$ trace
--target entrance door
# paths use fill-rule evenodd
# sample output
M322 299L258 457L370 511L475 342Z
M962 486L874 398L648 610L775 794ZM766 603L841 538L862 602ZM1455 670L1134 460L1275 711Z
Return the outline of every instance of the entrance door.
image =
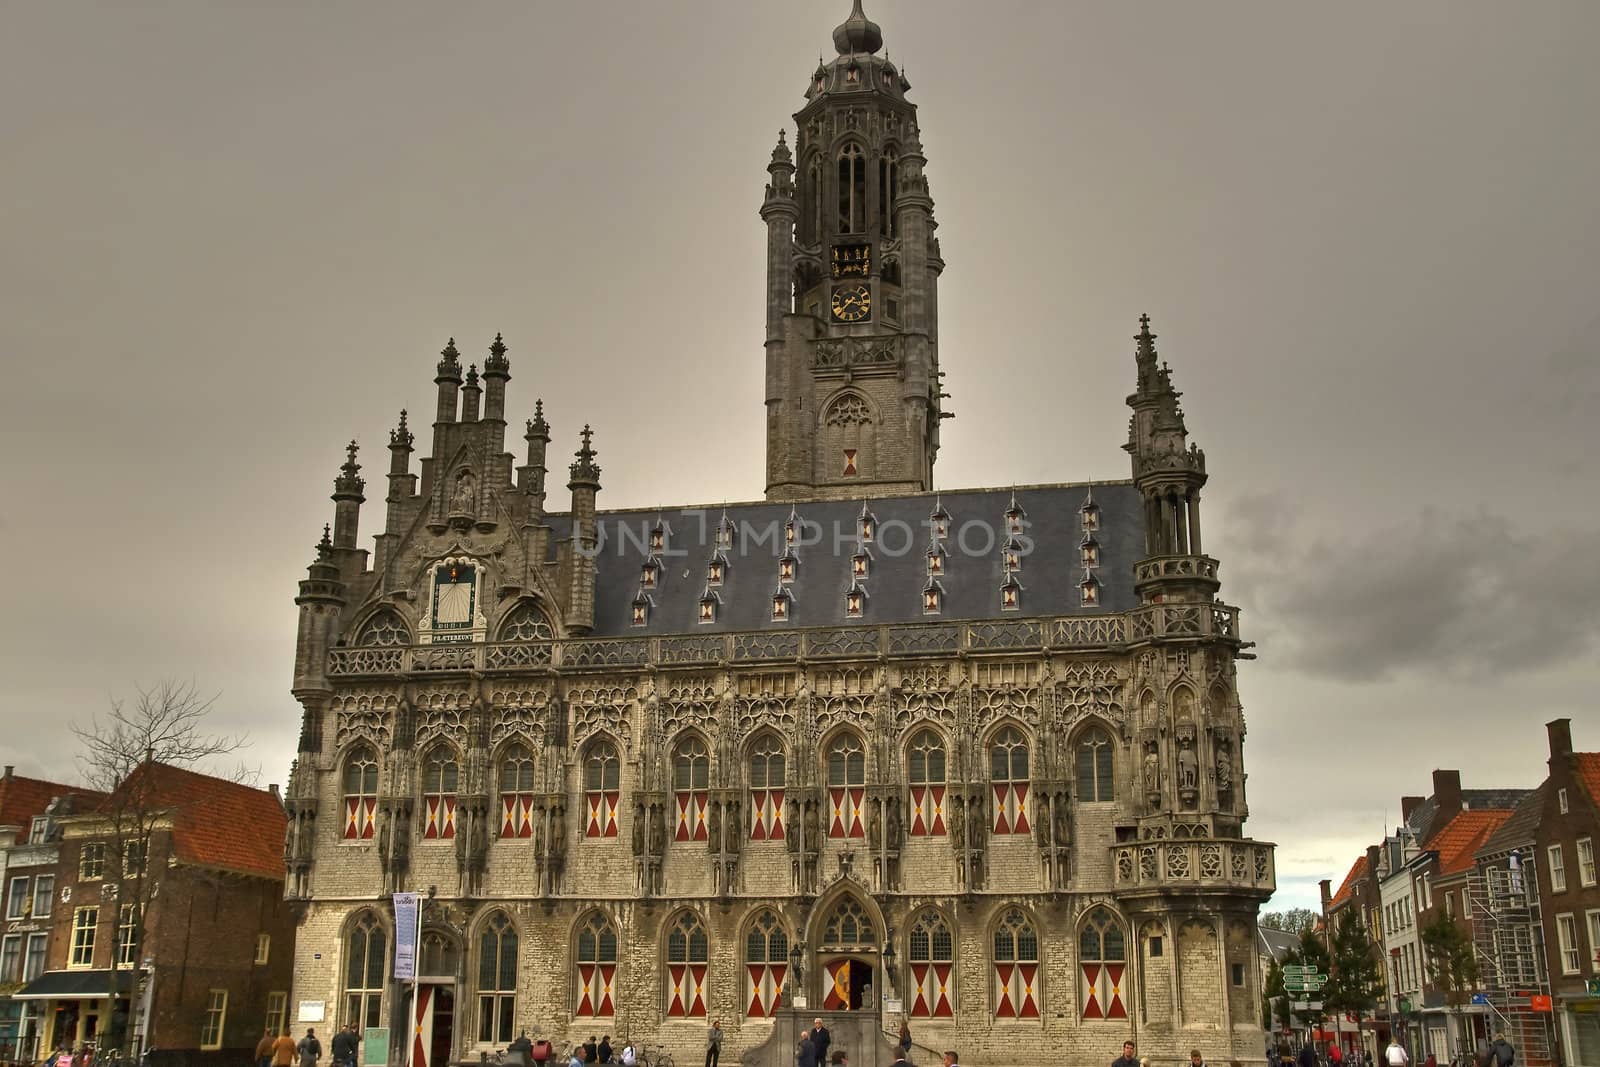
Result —
M450 1060L453 1042L453 986L441 984L419 984L416 989L416 1001L413 1014L414 1023L411 1058L412 1067L446 1067Z
M854 957L838 957L825 961L822 966L824 989L823 1010L857 1010L864 1007L871 1010L876 1008L876 989L873 983L874 968L870 962Z

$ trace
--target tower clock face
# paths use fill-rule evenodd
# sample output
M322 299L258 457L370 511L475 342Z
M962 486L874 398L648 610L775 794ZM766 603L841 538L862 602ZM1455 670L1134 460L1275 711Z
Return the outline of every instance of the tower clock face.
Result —
M869 287L864 284L842 286L833 291L831 301L831 313L836 320L843 322L856 322L869 319L871 311L871 295Z

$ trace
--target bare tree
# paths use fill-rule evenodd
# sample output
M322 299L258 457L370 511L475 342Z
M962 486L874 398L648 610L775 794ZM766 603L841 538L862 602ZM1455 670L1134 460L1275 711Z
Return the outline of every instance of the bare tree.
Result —
M203 729L219 695L202 696L193 683L166 679L149 688L137 688L134 701L112 699L109 713L71 726L81 745L78 761L87 784L106 795L97 812L105 831L105 882L101 894L115 906L111 980L113 1011L108 1038L127 1055L132 1055L132 1029L114 1007L124 997L132 1010L145 940L145 921L150 902L159 887L149 863L151 838L158 829L169 827L185 801L163 779L157 764L192 770L197 764L235 753L247 744L247 735L214 734ZM228 778L239 783L254 778L255 772L240 765Z

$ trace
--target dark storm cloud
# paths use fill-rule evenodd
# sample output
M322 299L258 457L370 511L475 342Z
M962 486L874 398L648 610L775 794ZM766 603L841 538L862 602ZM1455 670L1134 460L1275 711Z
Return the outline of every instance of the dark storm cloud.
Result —
M1507 517L1486 512L1457 516L1432 508L1399 521L1354 501L1342 521L1322 522L1294 512L1284 494L1254 496L1235 503L1228 525L1246 547L1234 569L1241 597L1257 606L1262 646L1307 671L1355 682L1380 682L1401 671L1443 671L1472 676L1495 676L1564 664L1592 655L1600 635L1600 569L1593 565L1600 529L1538 529L1535 516Z

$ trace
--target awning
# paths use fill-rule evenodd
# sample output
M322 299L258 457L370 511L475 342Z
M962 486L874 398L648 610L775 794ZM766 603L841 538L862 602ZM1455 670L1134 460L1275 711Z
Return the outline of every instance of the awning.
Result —
M48 971L30 982L20 990L10 995L14 999L104 999L110 996L112 972L108 970L85 970Z

